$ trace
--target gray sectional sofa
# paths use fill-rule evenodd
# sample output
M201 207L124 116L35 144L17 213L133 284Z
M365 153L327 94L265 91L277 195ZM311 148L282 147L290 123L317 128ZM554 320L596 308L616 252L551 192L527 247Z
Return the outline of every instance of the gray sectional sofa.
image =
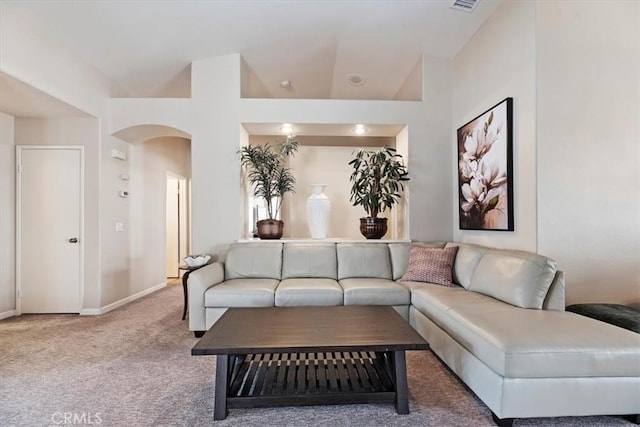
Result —
M391 305L428 341L433 352L490 408L498 424L510 424L514 418L596 415L631 415L640 413L640 334L589 318L564 311L564 276L552 260L537 254L452 243L445 246L458 246L452 276L457 286L449 287L430 283L401 281L409 262L410 244L377 242L341 243L308 241L304 242L251 242L230 244L225 259L195 271L189 276L189 327L198 336L206 330L230 307L353 305Z

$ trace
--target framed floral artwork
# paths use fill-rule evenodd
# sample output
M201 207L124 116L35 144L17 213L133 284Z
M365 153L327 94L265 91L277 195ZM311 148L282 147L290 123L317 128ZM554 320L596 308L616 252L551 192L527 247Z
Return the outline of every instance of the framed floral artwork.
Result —
M465 230L487 230L514 231L513 194L513 130L513 98L507 98L464 125L457 130L459 210L459 228Z

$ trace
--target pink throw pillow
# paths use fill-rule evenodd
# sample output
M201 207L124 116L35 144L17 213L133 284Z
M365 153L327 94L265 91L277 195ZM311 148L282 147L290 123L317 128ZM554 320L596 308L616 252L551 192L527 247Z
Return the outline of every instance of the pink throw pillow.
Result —
M426 282L436 284L453 287L452 272L454 262L458 247L454 246L446 248L435 248L423 247L416 245L412 245L410 251L408 267L401 280L406 281Z

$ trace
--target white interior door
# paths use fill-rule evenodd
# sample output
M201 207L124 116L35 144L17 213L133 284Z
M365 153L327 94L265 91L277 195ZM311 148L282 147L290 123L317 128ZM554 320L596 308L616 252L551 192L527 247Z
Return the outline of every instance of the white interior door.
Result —
M17 151L17 241L18 303L21 313L79 313L81 304L82 242L82 196L83 152L80 147L66 147L18 146Z

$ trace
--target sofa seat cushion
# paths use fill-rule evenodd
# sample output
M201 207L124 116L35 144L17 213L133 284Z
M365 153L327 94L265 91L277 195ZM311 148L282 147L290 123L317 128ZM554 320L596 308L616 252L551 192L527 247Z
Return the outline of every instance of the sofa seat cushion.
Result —
M282 280L276 289L275 298L275 306L334 306L343 304L343 293L342 289L336 280L321 278L297 278Z
M223 282L208 289L205 293L205 307L263 307L274 306L275 298L275 291L280 280L272 279L231 279Z
M388 279L368 278L351 278L339 280L340 285L344 291L344 305L408 305L410 302L410 293L409 289L398 283Z
M433 304L444 310L449 308L449 304L458 302L462 299L471 302L480 303L492 299L480 294L474 292L470 292L460 286L450 287L444 287L439 285L422 282L406 281L400 281L401 284L411 290L411 303L420 311L427 314L429 310L429 306ZM413 292L426 288L426 292Z
M487 296L467 291L461 288L445 288L440 285L420 286L412 290L412 304L497 374L510 378L602 377L627 377L640 376L640 337L632 332L569 312L523 309L506 304Z

